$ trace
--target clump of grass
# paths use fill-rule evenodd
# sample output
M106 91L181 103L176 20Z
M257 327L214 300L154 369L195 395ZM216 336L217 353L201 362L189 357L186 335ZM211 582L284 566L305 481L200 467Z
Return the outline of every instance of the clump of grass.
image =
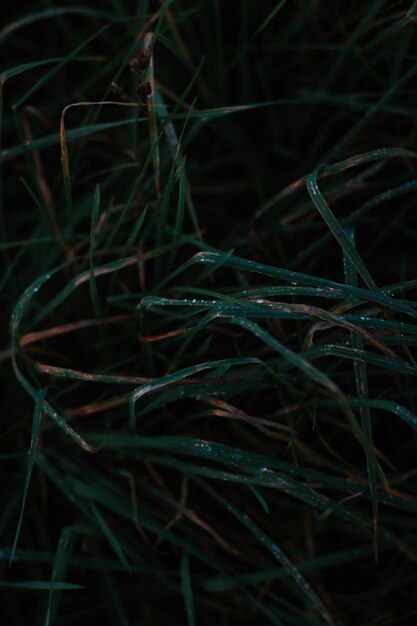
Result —
M413 590L417 552L415 475L417 288L414 266L416 166L413 81L417 68L413 31L417 3L374 3L261 2L204 0L195 7L181 0L133 3L103 0L98 7L43 3L36 12L21 5L0 34L6 64L0 77L2 126L1 225L3 332L1 360L3 387L1 550L2 611L6 622L16 624L175 624L378 625L412 623L416 612Z

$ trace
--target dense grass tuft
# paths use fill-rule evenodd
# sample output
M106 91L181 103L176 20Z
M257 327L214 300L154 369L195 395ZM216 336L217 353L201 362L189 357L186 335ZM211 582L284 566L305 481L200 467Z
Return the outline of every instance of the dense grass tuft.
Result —
M1 610L4 623L16 625L119 624L123 626L273 624L279 626L389 626L414 623L417 543L415 346L417 342L415 87L417 68L415 33L417 2L267 1L104 0L79 4L45 0L14 5L2 30L0 220L2 335L0 359L2 386L0 557Z

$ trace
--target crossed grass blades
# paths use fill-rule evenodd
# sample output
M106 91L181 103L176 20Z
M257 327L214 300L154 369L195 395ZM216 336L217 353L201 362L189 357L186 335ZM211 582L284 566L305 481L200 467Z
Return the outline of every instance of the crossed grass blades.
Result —
M181 1L102 2L99 7L40 2L38 10L20 5L0 34L5 66L0 77L2 130L1 201L2 306L12 325L2 324L2 390L1 586L4 621L15 624L173 624L382 625L414 623L417 550L415 476L417 302L415 265L415 78L417 66L414 32L417 2L332 3L331 9L314 0L291 2L203 1L194 6Z

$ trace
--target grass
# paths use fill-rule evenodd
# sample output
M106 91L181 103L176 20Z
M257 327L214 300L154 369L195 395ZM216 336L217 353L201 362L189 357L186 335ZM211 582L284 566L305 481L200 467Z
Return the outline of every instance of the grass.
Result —
M0 354L2 389L0 547L0 592L4 621L15 625L118 624L123 626L273 624L280 626L388 626L414 623L417 543L415 347L417 343L415 92L417 2L355 2L204 0L198 2L105 0L80 4L42 0L13 6L2 30L0 219L2 334Z

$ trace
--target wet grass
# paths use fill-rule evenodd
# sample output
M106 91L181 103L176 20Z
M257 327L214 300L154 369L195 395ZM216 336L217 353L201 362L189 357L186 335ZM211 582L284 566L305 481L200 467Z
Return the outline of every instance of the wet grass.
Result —
M102 623L126 626L173 624L233 626L239 624L382 626L413 623L417 610L414 595L417 542L415 347L417 343L415 88L417 52L414 35L417 2L346 2L217 0L138 2L116 0L78 5L45 1L15 5L2 31L0 221L2 336L0 360L2 386L0 556L2 613L6 623L53 625Z

